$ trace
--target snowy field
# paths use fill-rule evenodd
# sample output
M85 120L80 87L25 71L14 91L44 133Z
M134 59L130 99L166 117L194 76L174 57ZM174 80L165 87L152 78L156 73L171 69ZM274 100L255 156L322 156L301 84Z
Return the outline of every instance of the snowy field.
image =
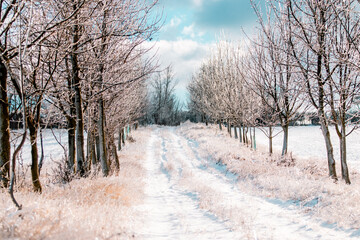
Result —
M16 191L15 195L23 206L23 210L17 213L5 191L0 196L0 239L254 239L360 239L360 176L356 173L351 174L352 185L346 185L340 180L336 185L327 175L326 160L316 154L310 154L308 159L297 157L294 163L286 164L280 162L276 155L270 158L266 152L252 150L240 144L238 140L229 137L226 130L220 131L216 125L193 124L188 122L178 127L151 126L131 132L135 143L128 143L119 154L121 169L120 173L107 178L96 176L83 179L76 179L68 184L60 184L56 182L50 170L40 177L44 187L42 195L32 193L28 175L26 185ZM52 160L60 160L64 151L58 145L51 132L47 130L44 134L45 152L46 158L45 167L50 167ZM290 149L304 140L292 141L293 135L304 138L306 130L311 133L316 131L315 127L306 128L296 127L290 129ZM66 146L66 131L56 131L59 140ZM302 144L303 149L307 149L316 142L321 143L321 134L318 139L314 134L310 137L313 143L306 147ZM29 162L29 142L23 152L24 162ZM264 145L268 141L257 132L257 138L259 143L264 139ZM275 146L281 146L281 135L275 139ZM319 153L319 147L313 148ZM297 156L301 154L292 150Z
M57 161L61 160L64 155L64 151L67 151L68 145L67 147L68 139L67 130L63 129L53 129L53 131L50 129L44 129L43 132L44 154L44 161ZM26 165L31 163L30 155L31 149L29 138L29 134L27 134L27 140L20 153L21 158ZM12 152L15 148L15 143L19 142L19 131L15 131L17 132L12 132L12 137L13 139L11 148ZM38 140L37 142L39 157L41 153L40 138L40 134L38 134ZM86 138L86 133L85 136Z
M289 142L288 151L293 153L295 156L303 158L309 158L326 159L326 149L323 136L321 131L320 126L291 126L289 129ZM356 130L347 137L347 158L350 171L351 170L355 170L360 171L360 156L359 152L360 148L360 130ZM334 150L334 155L338 165L340 164L339 141L335 129L331 126L330 133ZM261 145L267 149L268 147L268 139L262 131L256 128L256 140L258 145ZM282 147L283 135L281 132L278 136L273 139L273 148L276 150L281 151ZM277 132L281 131L281 128L277 127L275 131Z
M320 126L291 126L289 129L289 142L288 151L293 153L294 156L304 158L326 159L326 150L324 140L321 131ZM56 139L67 149L67 131L55 129L53 132L48 129L43 130L44 143L47 144L44 151L45 157L45 161L58 160L64 155L64 151L62 147L60 147ZM359 152L360 148L360 130L356 130L347 137L347 158L350 170L355 170L360 171L360 156ZM268 148L268 139L260 129L256 129L256 140L258 148L266 152ZM340 155L339 150L339 141L334 128L330 128L332 143L333 143L334 153L337 163L339 164ZM273 149L281 152L283 139L281 129L282 128L276 127L275 132L280 132L273 140ZM28 140L27 143L23 148L22 153L24 160L30 160L29 156L25 156L30 152L30 145ZM38 140L39 155L40 153L40 140Z

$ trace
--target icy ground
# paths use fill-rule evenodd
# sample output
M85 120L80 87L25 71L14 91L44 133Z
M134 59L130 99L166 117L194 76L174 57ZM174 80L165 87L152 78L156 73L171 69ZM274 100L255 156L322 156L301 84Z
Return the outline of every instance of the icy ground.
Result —
M146 178L145 201L139 208L146 216L143 228L137 232L137 236L143 239L348 239L351 233L333 228L324 222L316 220L309 215L301 211L295 206L282 204L278 202L250 195L240 191L237 185L237 177L227 172L224 166L218 165L210 158L205 158L198 154L201 144L180 134L176 128L168 127L153 127L150 138L146 147L145 166L147 173Z

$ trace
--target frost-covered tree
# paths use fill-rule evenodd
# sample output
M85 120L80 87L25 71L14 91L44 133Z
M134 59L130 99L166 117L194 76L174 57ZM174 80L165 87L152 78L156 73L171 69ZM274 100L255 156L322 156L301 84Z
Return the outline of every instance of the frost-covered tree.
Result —
M23 110L24 127L28 126L31 131L32 153L32 162L31 169L33 186L35 191L41 192L41 187L39 179L36 140L36 131L39 124L39 120L41 105L46 85L53 69L56 64L52 63L54 46L48 43L48 39L57 31L66 25L71 21L71 17L79 11L79 8L68 10L65 2L55 0L45 2L41 4L31 1L5 1L1 2L1 42L1 60L4 72L0 75L4 76L2 84L3 98L2 97L3 110L0 115L1 140L4 151L1 155L3 161L9 161L10 151L8 131L9 121L7 96L7 82L10 82L18 97L21 101L21 107ZM20 144L14 152L12 165L14 169L16 156L22 144ZM62 11L67 11L70 17L64 18L60 17ZM25 140L26 130L22 136Z
M248 144L247 133L249 128L254 126L260 110L259 98L246 86L245 75L245 68L242 63L243 49L236 44L229 41L224 41L220 40L208 60L204 62L199 71L194 75L193 79L188 88L190 93L190 106L197 111L205 114L213 120L221 122L227 121L229 134L231 134L230 127L235 126L235 130L238 126L243 133L240 139Z
M175 88L176 84L172 68L173 67L169 66L163 71L158 73L155 77L151 83L150 110L153 120L155 124L164 125L173 125L178 123L177 115L179 111L179 103L175 95Z
M337 181L335 162L329 128L333 123L340 141L342 176L346 183L350 184L349 176L346 161L346 136L353 131L353 127L347 131L346 127L355 118L353 110L354 101L358 93L358 71L353 63L358 62L358 44L357 40L359 36L359 19L356 11L357 3L353 1L323 0L319 1L305 0L298 1L290 0L277 0L268 4L269 10L268 19L272 18L271 25L276 26L281 30L275 35L283 42L281 50L285 55L290 57L290 62L303 86L306 97L312 108L317 112L325 142L327 152L329 175ZM262 25L262 31L270 33L269 28ZM261 24L263 16L257 11ZM267 40L272 35L266 34Z
M83 0L49 1L1 1L0 38L1 45L0 54L0 99L0 178L2 187L8 187L10 171L10 141L9 108L8 95L17 102L17 107L22 108L24 128L28 128L30 134L32 162L31 171L34 191L41 192L42 188L40 183L39 174L37 140L38 132L42 120L46 118L56 119L57 125L66 118L69 140L67 159L68 169L82 176L86 174L88 167L84 149L84 131L90 129L92 125L85 121L97 114L99 120L96 124L96 132L104 135L125 120L130 123L138 118L145 98L144 81L154 70L154 64L143 56L147 50L141 44L150 40L159 27L159 18L153 15L152 11L157 1L148 2L144 0L133 1L127 0L89 1ZM24 131L22 140L15 150L12 159L12 169L15 170L16 156L25 140L27 131ZM116 114L110 113L118 105L128 105L127 111L118 111L117 119L111 119ZM109 139L102 141L107 145L101 149L113 147L114 137L110 135ZM104 153L102 167L104 175L108 174L106 167L108 161ZM58 110L49 114L50 106ZM9 86L12 90L11 96L8 91ZM43 109L46 100L46 111ZM95 103L100 108L94 108ZM60 117L56 118L60 112Z
M82 12L77 21L79 25L78 32L74 35L74 26L64 32L65 40L68 44L66 57L63 64L63 77L59 74L60 78L55 80L54 87L54 101L68 121L69 150L68 165L71 170L81 175L89 169L91 159L100 159L102 171L106 177L109 173L108 144L107 133L107 103L105 99L111 99L113 95L118 95L117 91L124 93L123 88L133 84L137 86L137 82L141 81L155 69L152 63L143 56L149 50L142 47L142 43L150 40L155 32L159 29L158 18L150 14L157 1L150 3L141 0L137 1L121 0L109 0L105 1L90 2ZM83 146L84 130L90 130L90 140L87 151L93 156L85 158ZM94 148L91 144L97 144L96 152L88 150ZM94 138L99 140L94 142L91 134L95 134ZM64 95L67 100L64 105ZM74 43L74 36L78 39ZM129 116L123 117L130 120Z
M288 142L288 131L290 122L295 120L297 116L296 113L300 110L306 108L303 95L304 85L300 78L295 62L291 54L291 46L289 41L291 37L291 28L287 21L272 21L271 13L268 14L267 21L263 20L260 11L252 1L254 9L259 17L260 27L260 32L257 39L253 40L253 44L250 46L249 53L248 75L249 79L248 84L253 90L262 100L266 114L265 118L270 126L269 133L272 133L271 125L279 123L282 128L283 134L283 140L282 155L287 154ZM273 135L269 134L270 144Z
M355 108L356 99L360 92L359 83L360 85L358 62L359 64L358 40L354 41L354 39L359 39L360 35L360 20L358 12L356 12L356 4L352 1L347 0L333 3L331 8L336 17L331 27L329 35L329 42L328 46L329 50L328 55L325 57L324 66L329 77L329 92L327 95L327 101L330 107L331 117L329 121L334 125L340 144L340 158L342 177L348 185L350 180L346 157L346 137L354 131L358 126L359 111ZM332 74L329 72L335 72Z

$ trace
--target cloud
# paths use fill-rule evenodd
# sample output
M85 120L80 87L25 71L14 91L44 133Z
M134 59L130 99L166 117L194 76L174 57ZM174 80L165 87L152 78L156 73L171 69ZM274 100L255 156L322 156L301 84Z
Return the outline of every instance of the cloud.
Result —
M197 7L201 7L203 4L203 0L192 0L193 4Z
M181 34L181 29L182 19L178 16L173 16L167 24L163 26L159 34L160 39L172 41L170 40L176 40Z
M182 34L190 36L192 38L196 37L195 36L194 27L196 25L192 24L188 26L185 26L182 32Z
M156 51L160 66L163 69L170 64L173 66L174 74L176 79L178 83L176 92L181 101L186 101L186 88L188 83L191 79L192 74L199 68L204 60L208 57L210 50L215 45L212 43L208 43L206 44L197 42L197 41L186 39L174 40L176 41L161 40L156 42L152 49L150 54L154 54ZM155 43L146 43L147 47L151 46Z
M172 8L177 7L200 7L202 6L204 1L202 0L159 0L159 5Z
M202 44L198 42L191 40L186 40L168 41L162 40L157 42L154 49L158 49L159 62L163 67L169 64L173 65L176 77L179 79L179 83L181 86L183 80L189 78L194 71L199 67L204 59L208 54L210 44Z
M185 26L182 32L182 33L186 35L190 35L194 34L194 24L192 24L188 26Z
M201 37L205 35L205 32L201 31L197 28L196 27L194 23L191 24L187 26L184 26L184 27L181 33L185 36L190 36L188 37L194 38L199 37L197 38L201 39Z
M177 16L176 16L170 20L170 27L178 27L181 23L181 19Z

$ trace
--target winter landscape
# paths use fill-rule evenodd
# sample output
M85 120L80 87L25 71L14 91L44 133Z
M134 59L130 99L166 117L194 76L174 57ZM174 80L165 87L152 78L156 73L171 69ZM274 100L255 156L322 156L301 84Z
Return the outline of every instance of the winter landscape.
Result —
M360 239L360 8L360 1L346 0L208 0L65 0L31 1L3 0L0 7L0 239L292 239Z
M22 211L16 211L8 195L2 194L2 238L39 239L96 239L293 239L356 239L360 237L358 217L360 213L358 200L360 193L357 186L360 182L358 173L352 172L353 184L347 185L341 182L335 184L328 176L325 165L325 159L313 158L296 158L295 166L285 166L276 162L276 156L272 160L265 152L251 150L236 139L230 138L226 130L220 131L217 125L205 126L204 122L196 124L187 122L178 127L147 126L131 132L131 136L136 142L127 142L119 155L121 169L119 173L109 177L93 176L75 179L66 184L61 183L57 171L56 159L62 154L61 150L52 134L44 134L46 164L42 172L45 191L40 195L31 191L31 185L27 182L17 183L22 185L16 193L17 200L24 205ZM56 135L62 137L62 145L67 143L66 132L61 132ZM25 147L21 158L25 161L30 158ZM316 151L308 154L317 155ZM259 144L260 149L266 146Z

